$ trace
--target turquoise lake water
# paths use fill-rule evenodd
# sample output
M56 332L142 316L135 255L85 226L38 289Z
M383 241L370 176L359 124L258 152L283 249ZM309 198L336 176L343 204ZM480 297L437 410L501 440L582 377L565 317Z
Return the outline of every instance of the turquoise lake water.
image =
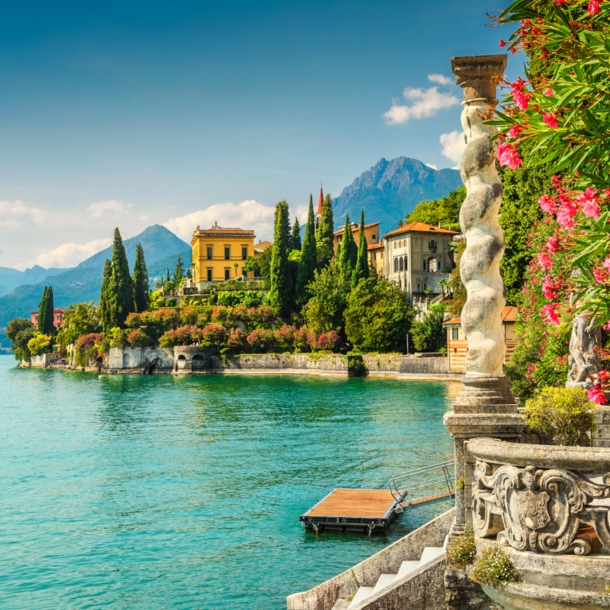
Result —
M452 442L441 420L457 390L456 384L375 379L344 379L291 376L113 376L100 379L88 373L16 369L12 357L0 355L0 609L97 608L162 610L166 608L276 610L285 608L285 595L305 590L345 570L449 507L447 503L406 511L387 537L325 534L318 538L304 531L298 517L336 486L385 488L390 476L403 470L452 458Z

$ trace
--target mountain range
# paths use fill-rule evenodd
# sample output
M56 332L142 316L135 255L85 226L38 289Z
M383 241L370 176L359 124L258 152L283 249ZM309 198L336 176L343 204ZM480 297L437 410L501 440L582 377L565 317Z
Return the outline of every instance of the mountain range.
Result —
M441 198L462 184L459 172L451 169L436 170L415 159L400 157L389 161L383 158L373 167L356 178L334 201L335 226L343 225L346 213L352 221L358 222L361 210L365 212L366 222L381 222L380 235L398 226L399 222L409 214L421 200ZM53 286L55 306L64 307L76 302L98 300L105 260L112 256L112 246L87 259L72 269L46 269L36 266L23 272L0 266L0 328L4 327L13 318L27 315L38 307L45 285ZM148 228L139 235L124 241L127 256L132 269L134 261L136 244L142 243L152 285L159 280L168 268L173 271L179 253L188 266L191 256L190 246L163 226L155 225Z
M420 201L441 198L462 185L459 171L451 169L436 170L417 160L404 157L399 157L392 160L381 159L377 164L354 180L334 201L333 211L336 226L343 226L347 214L352 222L359 222L360 214L364 209L366 223L381 221L380 236L397 227L400 221L410 214Z

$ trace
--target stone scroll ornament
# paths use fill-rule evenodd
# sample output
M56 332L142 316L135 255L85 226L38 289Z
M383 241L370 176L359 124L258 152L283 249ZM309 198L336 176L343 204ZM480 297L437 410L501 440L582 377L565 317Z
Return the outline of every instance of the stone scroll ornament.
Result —
M597 536L603 545L610 551L610 528L609 515L610 503L595 501L610 498L610 473L603 476L603 483L596 483L572 471L557 469L537 469L532 466L522 468L510 465L504 465L493 471L491 464L478 460L475 469L475 484L473 488L473 528L478 537L496 536L498 541L520 551L530 551L549 554L566 554L587 555L592 551L589 540L579 537L579 528L586 523L593 523Z

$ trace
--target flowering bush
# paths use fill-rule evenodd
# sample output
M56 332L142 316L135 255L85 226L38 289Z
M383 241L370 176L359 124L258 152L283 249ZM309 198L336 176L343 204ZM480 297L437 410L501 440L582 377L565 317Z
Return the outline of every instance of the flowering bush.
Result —
M226 342L228 334L226 329L222 325L212 323L205 326L201 333L203 340L207 343L211 345L222 345Z
M237 354L245 351L249 344L248 345L247 337L246 333L239 328L235 328L230 331L227 341L227 346L229 350L233 353Z
M464 567L473 563L476 557L476 549L474 531L472 527L469 527L463 535L455 537L447 549L447 557L450 564Z
M101 348L103 340L103 335L99 333L89 333L78 338L75 343L75 363L80 366L87 366L93 361L101 362Z
M320 350L325 350L338 351L343 344L343 342L339 334L336 331L332 330L327 332L322 332L318 337L316 343L316 348Z
M293 351L295 348L295 343L297 331L296 327L292 325L284 324L274 332L275 339L279 349L283 351Z
M199 343L202 339L202 332L198 327L190 325L192 326L182 326L165 332L159 339L159 346L166 348L172 348L177 345L191 345L195 343Z
M501 583L506 582L512 582L517 580L518 574L514 565L504 550L498 546L493 546L484 550L476 563L472 572L471 577L474 581L491 586L496 586Z
M50 352L52 347L52 337L48 335L41 333L37 333L28 341L27 346L31 354L35 356Z
M276 346L276 343L273 330L260 328L252 331L247 337L247 341L254 352L261 353L266 353L273 352Z
M137 328L130 331L127 335L127 341L131 347L145 347L150 346L154 344L153 340L147 335L145 331L139 328Z
M295 339L294 339L296 351L301 352L305 352L309 351L317 345L317 335L313 330L309 329L305 326L297 330L295 334Z

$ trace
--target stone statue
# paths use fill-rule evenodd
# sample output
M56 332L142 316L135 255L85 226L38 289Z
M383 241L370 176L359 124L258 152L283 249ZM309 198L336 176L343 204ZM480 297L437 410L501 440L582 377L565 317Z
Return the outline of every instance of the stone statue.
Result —
M569 353L568 363L570 367L566 387L579 387L586 389L591 388L602 366L596 348L601 344L601 329L595 325L597 319L586 312L581 312L574 317L569 347Z

